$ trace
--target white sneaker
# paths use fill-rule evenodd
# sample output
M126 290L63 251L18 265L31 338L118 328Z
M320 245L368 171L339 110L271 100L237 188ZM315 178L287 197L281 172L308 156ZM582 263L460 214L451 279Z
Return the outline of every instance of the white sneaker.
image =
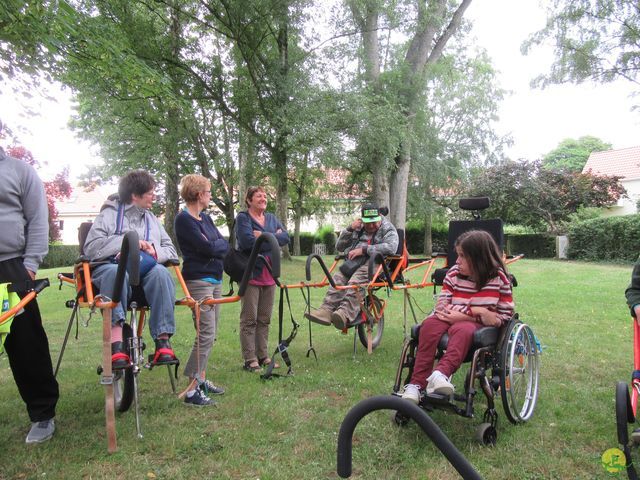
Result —
M419 404L420 398L420 386L415 384L408 384L404 386L404 391L402 395L402 399L410 401L416 404Z
M428 384L426 390L427 395L435 393L440 395L449 396L454 393L454 385L450 382L449 378L439 371L435 370L430 376L427 380Z

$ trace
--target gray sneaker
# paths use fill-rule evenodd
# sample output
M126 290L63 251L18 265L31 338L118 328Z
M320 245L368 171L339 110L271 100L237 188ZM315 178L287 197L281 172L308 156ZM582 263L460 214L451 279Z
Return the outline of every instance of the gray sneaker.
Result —
M55 431L55 422L53 418L38 422L33 422L30 430L25 440L27 444L40 443L44 442L50 439L53 435Z

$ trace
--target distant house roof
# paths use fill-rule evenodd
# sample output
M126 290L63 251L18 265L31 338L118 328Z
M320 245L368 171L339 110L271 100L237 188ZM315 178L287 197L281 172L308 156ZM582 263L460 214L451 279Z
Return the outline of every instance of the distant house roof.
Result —
M98 186L91 189L75 185L69 198L61 201L56 201L56 207L60 215L64 216L83 215L97 215L102 205L109 195L117 191L117 186Z
M591 171L596 174L615 176L621 176L625 180L640 179L640 146L622 149L594 152L591 153L588 160L583 169L583 174Z

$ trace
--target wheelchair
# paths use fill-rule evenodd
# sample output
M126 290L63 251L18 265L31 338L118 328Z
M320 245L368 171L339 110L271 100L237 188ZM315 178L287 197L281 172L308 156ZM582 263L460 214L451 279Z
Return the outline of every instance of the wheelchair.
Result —
M471 363L465 377L463 393L450 396L422 393L418 406L428 411L436 409L449 409L462 417L475 418L474 399L479 387L486 398L486 408L483 414L483 421L476 430L475 438L484 445L495 445L497 438L498 414L496 410L496 398L500 396L505 414L511 423L518 424L528 421L533 415L538 397L540 362L540 346L530 326L520 320L517 313L500 328L484 326L474 332L471 346L463 363ZM435 270L432 277L434 286L441 285L448 269L456 260L454 244L459 235L470 230L484 230L491 234L502 249L504 242L502 221L498 219L482 220L479 213L490 205L487 197L460 200L460 209L473 211L474 220L451 221L449 227L448 252L436 256L446 256L446 267ZM401 396L403 387L411 378L415 361L421 324L412 326L409 338L405 339L397 371L392 395ZM436 360L441 358L446 351L449 338L446 332L438 343ZM409 418L397 411L393 418L398 425L405 425ZM504 263L512 263L522 256L507 257ZM511 276L512 285L517 286L516 277Z

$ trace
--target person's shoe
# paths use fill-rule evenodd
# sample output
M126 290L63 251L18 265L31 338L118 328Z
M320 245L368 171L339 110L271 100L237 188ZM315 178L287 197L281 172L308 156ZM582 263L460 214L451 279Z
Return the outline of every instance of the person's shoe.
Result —
M252 361L245 361L243 367L244 370L250 372L261 372L262 368L257 361L258 360L254 360Z
M177 359L168 339L156 339L155 344L156 350L152 358L152 364L171 364L176 363Z
M330 311L322 308L317 308L319 309L314 309L309 312L305 314L305 318L315 323L322 325L327 326L331 325L331 317L332 315Z
M445 375L440 372L441 371L435 370L427 380L428 384L426 390L427 395L434 393L440 395L449 396L453 394L455 389L453 385Z
M205 379L205 381L200 385L200 389L206 394L221 395L225 393L225 389L219 386L217 386L207 379Z
M410 401L415 404L419 404L420 398L420 386L416 384L408 384L404 386L404 391L402 395L402 399Z
M271 366L271 362L272 362L270 357L266 357L264 358L258 359L258 362L261 367L269 367L270 364ZM276 362L275 363L273 367L274 369L278 369L280 368L280 364Z
M215 405L217 403L212 400L203 392L201 388L197 387L193 392L190 397L188 393L185 397L184 402L186 405L197 406L199 407Z
M54 434L55 430L55 424L54 418L38 422L33 422L30 430L25 440L27 444L41 443L46 441L50 439Z
M129 356L126 352L125 347L123 341L116 341L111 344L112 358L112 369L117 370L126 368L131 365L131 361Z
M331 322L337 329L341 330L345 329L347 325L347 321L345 319L343 315L340 311L336 311L331 314Z

